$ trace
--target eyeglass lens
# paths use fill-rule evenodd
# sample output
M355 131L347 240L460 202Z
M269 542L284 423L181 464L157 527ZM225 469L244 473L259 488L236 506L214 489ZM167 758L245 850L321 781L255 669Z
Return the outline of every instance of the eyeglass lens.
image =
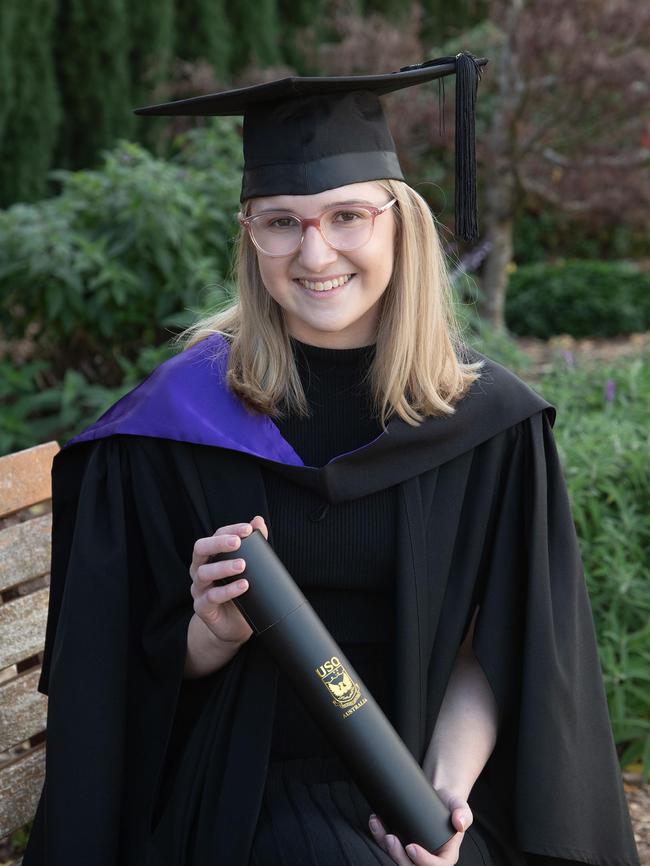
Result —
M334 248L340 250L348 250L356 248L366 243L372 235L374 219L372 212L361 207L352 207L344 210L337 208L325 211L320 218L320 226L323 237ZM291 254L300 247L302 235L302 225L300 219L290 212L275 211L256 216L250 223L252 233L256 243L263 251L273 255Z

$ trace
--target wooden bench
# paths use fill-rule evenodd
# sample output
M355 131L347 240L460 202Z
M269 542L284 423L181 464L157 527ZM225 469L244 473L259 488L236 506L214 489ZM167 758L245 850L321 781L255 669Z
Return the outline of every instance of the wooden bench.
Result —
M47 698L37 692L48 607L51 536L51 463L60 447L54 441L0 458L0 863L21 863L11 860L9 837L33 819L44 778Z

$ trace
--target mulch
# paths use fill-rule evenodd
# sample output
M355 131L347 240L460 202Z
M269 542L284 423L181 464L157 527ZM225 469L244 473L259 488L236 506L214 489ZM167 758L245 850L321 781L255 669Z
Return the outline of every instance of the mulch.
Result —
M650 866L650 784L642 784L639 775L632 773L623 773L625 791L636 843L639 853L641 866Z
M515 337L515 342L521 351L525 353L531 364L524 378L536 378L552 370L558 362L577 365L601 361L607 363L626 357L632 357L650 352L650 331L624 336L609 338L586 338L578 339L568 335L559 335L547 340L530 337Z

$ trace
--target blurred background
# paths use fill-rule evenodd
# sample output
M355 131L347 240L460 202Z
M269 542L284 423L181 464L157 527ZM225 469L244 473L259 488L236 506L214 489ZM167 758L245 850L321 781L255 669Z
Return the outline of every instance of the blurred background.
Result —
M649 778L650 774L650 458L650 5L633 0L420 0L129 0L25 0L0 6L0 455L53 439L64 443L174 352L169 337L234 295L230 271L242 166L240 119L136 118L133 107L291 75L381 73L462 50L490 58L477 95L477 143L481 237L469 246L453 240L453 81L443 95L435 82L385 98L406 178L428 201L440 224L466 337L476 348L515 371L557 407L556 437L563 461L592 601L611 718L643 857L650 848Z

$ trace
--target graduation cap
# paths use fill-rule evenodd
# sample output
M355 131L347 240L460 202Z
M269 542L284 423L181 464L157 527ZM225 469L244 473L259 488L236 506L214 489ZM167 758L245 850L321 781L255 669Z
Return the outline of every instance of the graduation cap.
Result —
M404 179L380 99L385 94L450 75L456 75L455 186L456 235L468 241L478 235L476 191L474 109L480 70L488 61L464 52L457 55L428 61L385 74L325 77L289 77L266 83L135 109L135 114L146 116L217 116L243 115L244 171L240 201L254 197L286 194L307 195L353 183L381 179Z

